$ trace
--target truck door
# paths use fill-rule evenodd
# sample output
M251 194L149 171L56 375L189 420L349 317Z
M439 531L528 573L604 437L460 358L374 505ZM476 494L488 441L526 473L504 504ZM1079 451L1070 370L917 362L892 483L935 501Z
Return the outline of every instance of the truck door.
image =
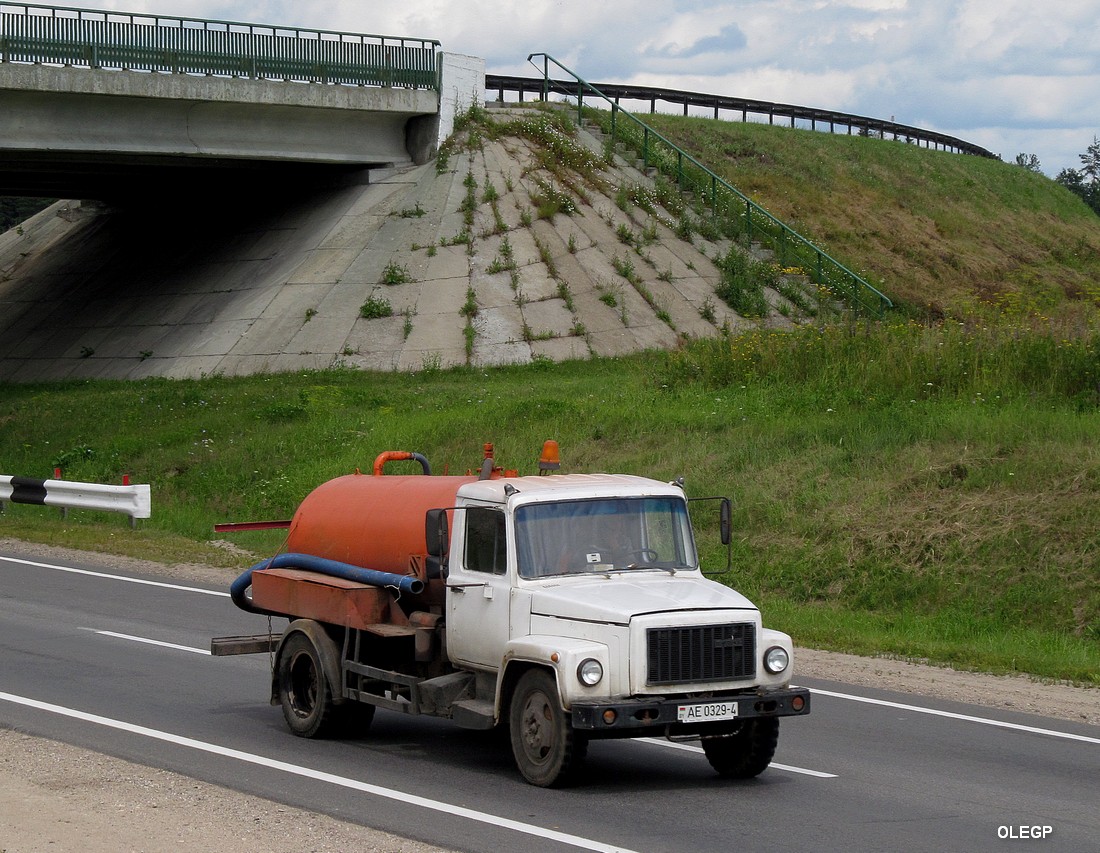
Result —
M504 511L491 507L467 507L463 513L462 528L461 559L452 561L448 578L447 613L447 641L448 653L452 661L480 668L498 669L502 661L503 651L509 637L509 609L511 585L507 565L507 549L506 521Z

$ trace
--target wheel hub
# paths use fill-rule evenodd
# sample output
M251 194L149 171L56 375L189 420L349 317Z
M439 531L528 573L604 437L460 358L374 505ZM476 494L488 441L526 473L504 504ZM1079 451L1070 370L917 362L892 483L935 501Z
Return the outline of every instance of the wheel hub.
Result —
M543 760L550 752L553 746L553 732L551 723L551 714L547 698L540 693L532 695L524 705L522 720L522 739L525 750L532 759Z

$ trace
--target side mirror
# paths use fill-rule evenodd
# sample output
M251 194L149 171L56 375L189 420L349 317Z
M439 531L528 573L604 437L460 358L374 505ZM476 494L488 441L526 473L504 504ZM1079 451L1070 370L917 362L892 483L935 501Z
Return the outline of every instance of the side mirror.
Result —
M720 503L720 530L721 544L728 546L731 542L732 536L731 525L731 515L732 511L731 506L731 502L729 498L723 498Z

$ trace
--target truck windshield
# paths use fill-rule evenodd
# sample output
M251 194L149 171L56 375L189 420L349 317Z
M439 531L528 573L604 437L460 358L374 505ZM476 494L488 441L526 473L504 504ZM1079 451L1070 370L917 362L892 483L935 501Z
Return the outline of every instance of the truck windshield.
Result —
M600 499L528 504L516 508L515 519L518 568L520 576L526 578L624 570L659 569L663 570L694 569L698 565L685 502L672 496L660 497Z

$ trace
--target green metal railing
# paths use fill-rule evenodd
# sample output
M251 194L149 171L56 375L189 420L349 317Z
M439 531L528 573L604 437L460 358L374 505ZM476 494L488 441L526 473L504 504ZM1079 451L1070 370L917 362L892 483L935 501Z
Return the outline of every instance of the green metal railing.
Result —
M577 90L561 92L569 98L576 98L578 123L582 121L585 95L592 94L611 106L610 126L612 138L623 140L640 151L645 168L654 167L675 180L679 190L694 193L716 218L739 223L739 229L749 241L758 242L774 251L778 264L786 268L799 267L817 284L828 289L854 309L869 312L880 318L893 303L863 278L840 263L750 199L694 158L552 57L544 53L533 53L527 59L538 68L533 59L542 57L543 101L549 98L551 81L549 66L551 62L577 82Z
M158 72L429 89L438 89L437 41L186 18L22 4L0 3L0 62L41 63Z

